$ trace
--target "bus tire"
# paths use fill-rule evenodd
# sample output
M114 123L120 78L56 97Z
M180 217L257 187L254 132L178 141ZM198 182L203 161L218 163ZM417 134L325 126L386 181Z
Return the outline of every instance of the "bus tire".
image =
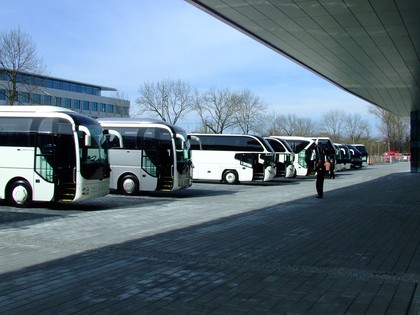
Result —
M119 191L124 194L127 195L134 195L138 193L139 191L139 182L136 176L132 175L124 175L120 180Z
M22 208L28 207L32 202L32 190L30 185L26 180L20 179L22 180L17 180L11 184L8 188L7 196L7 200L9 204L15 207Z
M239 180L237 171L231 170L226 170L223 175L223 181L229 184L237 184Z

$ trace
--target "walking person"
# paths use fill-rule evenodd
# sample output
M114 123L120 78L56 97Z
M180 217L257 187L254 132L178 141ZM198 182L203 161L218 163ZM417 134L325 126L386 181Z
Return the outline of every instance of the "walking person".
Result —
M323 198L323 188L326 171L324 163L322 160L318 160L318 162L316 166L316 189L318 194L316 198Z

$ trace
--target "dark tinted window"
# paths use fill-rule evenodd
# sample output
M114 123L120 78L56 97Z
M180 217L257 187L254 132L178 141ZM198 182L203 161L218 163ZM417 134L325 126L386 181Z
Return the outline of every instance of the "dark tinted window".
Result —
M262 152L264 151L262 146L260 142L253 137L241 136L225 136L199 135L200 141L202 145L203 150L208 150L231 151L241 151ZM198 143L192 139L191 144L193 149L199 149Z
M278 140L272 139L267 139L267 140L274 150L276 152L286 152L285 148L283 146Z

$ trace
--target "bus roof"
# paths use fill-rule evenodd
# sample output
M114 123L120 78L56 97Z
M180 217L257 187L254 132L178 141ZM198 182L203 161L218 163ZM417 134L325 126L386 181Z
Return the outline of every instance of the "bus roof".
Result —
M156 124L165 126L171 130L175 133L186 133L186 131L181 127L167 122L162 120L151 118L138 118L116 117L105 117L103 118L98 118L97 121L102 125L114 125L127 126L135 127L132 125L141 124Z
M61 107L56 106L36 105L1 105L0 108L0 112L4 112L29 113L41 113L54 112L75 113L75 112L69 109Z

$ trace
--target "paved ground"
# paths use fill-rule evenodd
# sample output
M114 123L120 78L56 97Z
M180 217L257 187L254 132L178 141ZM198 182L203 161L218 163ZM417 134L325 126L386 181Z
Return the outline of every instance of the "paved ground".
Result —
M127 196L111 195L87 202L51 208L47 205L39 205L30 209L16 209L0 204L0 314L268 314L420 314L420 174L408 173L409 164L372 165L366 169L342 172L333 180L325 180L325 199L316 199L314 179L279 180L269 184L235 185L195 183L192 188L168 195Z

